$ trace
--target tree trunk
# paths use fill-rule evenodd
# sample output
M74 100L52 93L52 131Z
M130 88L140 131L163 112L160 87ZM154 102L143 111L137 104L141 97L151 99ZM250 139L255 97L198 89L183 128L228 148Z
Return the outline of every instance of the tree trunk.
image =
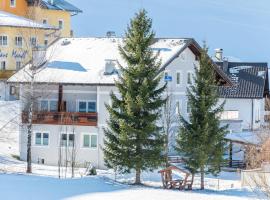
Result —
M31 140L32 136L31 138L32 132L32 125L30 125L28 126L27 145L27 168L26 173L32 173L32 168L31 153Z
M204 190L204 175L205 175L204 171L204 167L205 166L201 167L201 190Z
M141 180L140 177L141 173L141 169L139 168L137 168L136 171L136 175L135 184L141 184Z

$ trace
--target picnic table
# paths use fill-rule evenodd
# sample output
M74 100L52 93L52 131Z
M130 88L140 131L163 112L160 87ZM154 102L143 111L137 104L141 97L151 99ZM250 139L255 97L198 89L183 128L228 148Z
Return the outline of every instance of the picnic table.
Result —
M192 175L188 172L185 170L175 166L170 166L166 168L159 171L159 172L161 175L162 182L164 190L165 189L176 189L183 190L185 189L192 190L194 175ZM175 179L175 181L172 177L172 172L174 171L179 172L184 174L184 179Z

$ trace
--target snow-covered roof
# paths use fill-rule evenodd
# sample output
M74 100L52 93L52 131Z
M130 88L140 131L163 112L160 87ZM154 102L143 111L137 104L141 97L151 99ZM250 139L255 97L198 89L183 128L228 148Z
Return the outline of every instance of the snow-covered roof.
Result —
M249 144L251 144L258 145L261 141L260 135L264 133L259 133L247 131L242 131L244 132L235 132L227 134L225 138L228 140L240 143Z
M121 66L125 67L126 65L119 52L118 46L123 44L123 38L63 38L58 41L48 49L46 56L48 61L42 68L35 78L35 82L46 83L79 84L114 84L114 80L118 78L117 74L106 75L105 70L105 66L109 63L114 63L116 71ZM180 51L184 49L190 39L155 39L155 41L151 47L154 52L158 52L163 66L174 56ZM26 72L28 67L24 67L7 81L12 82L30 82Z
M52 26L47 25L36 22L30 19L15 15L7 12L1 11L0 12L0 27L3 26L20 27L34 28L45 29L58 29Z

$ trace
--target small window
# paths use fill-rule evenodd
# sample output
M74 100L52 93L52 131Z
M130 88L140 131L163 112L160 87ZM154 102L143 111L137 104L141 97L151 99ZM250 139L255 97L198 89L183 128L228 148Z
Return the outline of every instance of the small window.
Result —
M179 85L181 84L181 76L180 72L177 72L176 75L176 84Z
M45 39L44 42L44 46L47 47L48 45L48 39Z
M16 7L16 0L10 0L10 7Z
M21 62L20 61L16 61L16 69L17 71L20 70L21 66Z
M176 101L175 112L175 114L180 114L181 113L180 102L178 101Z
M49 108L50 112L54 112L58 111L58 101L54 100L49 101L50 103L50 110Z
M58 110L58 101L56 100L41 100L40 103L40 110L43 111L49 112L47 111L53 112L57 112Z
M7 36L0 36L0 46L7 46L8 44L8 40Z
M191 113L191 109L190 104L187 100L187 112L188 114Z
M59 29L63 29L63 20L59 20L58 24L59 22Z
M30 43L32 47L36 47L37 45L37 41L36 37L31 37L30 39Z
M10 95L14 95L18 92L17 91L15 86L10 86Z
M6 68L6 61L1 61L0 64L0 70L5 70Z
M79 110L78 108L79 112L87 113L85 112L96 112L96 102L92 101L79 101Z
M47 19L43 19L42 23L45 25L49 24L48 23Z
M61 134L61 146L67 146L71 147L75 145L75 134Z
M88 112L96 112L96 102L88 102Z
M23 40L21 36L16 36L15 39L15 45L18 47L22 47L23 45Z
M188 72L187 77L187 84L192 84L192 73L190 72Z
M49 135L50 134L46 133L37 132L35 135L35 144L41 146L48 146L49 144Z
M89 136L89 134L85 134L84 136L83 134L83 147L88 148L96 148L97 146L97 135L90 134Z

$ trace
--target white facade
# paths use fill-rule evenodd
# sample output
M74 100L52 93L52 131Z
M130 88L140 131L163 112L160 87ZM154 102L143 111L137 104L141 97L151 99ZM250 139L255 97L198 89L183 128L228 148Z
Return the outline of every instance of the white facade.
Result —
M59 51L51 62L55 67L46 66L37 77L35 81L40 83L36 89L35 94L38 98L35 104L35 110L39 111L43 110L46 105L48 110L53 110L58 99L59 92L58 87L59 84L63 85L63 97L62 101L66 101L66 112L80 112L80 105L86 105L89 107L88 103L79 103L82 102L95 102L90 104L95 106L95 111L98 118L96 126L90 126L39 124L35 124L33 128L32 145L32 161L56 166L61 156L62 161L71 161L72 153L76 153L75 160L75 164L83 166L90 162L98 168L105 168L104 161L103 150L104 133L103 129L107 127L108 113L104 104L111 104L110 96L110 92L113 91L117 94L117 90L113 83L116 76L114 73L105 75L106 69L106 64L109 57L111 62L117 60L123 67L123 62L117 53L119 39L103 39L94 38L86 39L72 39L70 44L75 46L62 45ZM170 39L160 39L153 48L165 49L164 52L161 50L162 65L166 66L164 73L172 77L172 81L168 82L168 92L172 95L173 112L177 115L179 110L183 117L188 117L188 103L186 95L186 89L192 82L192 77L194 70L199 64L196 56L186 44L188 40ZM226 99L225 111L239 111L238 121L241 121L239 130L250 129L252 120L252 124L254 128L259 126L256 120L256 113L263 114L258 109L263 107L262 100L238 99ZM20 155L21 159L26 160L27 133L25 123L20 130ZM9 82L14 83L18 82L23 83L29 81L24 74L25 70L21 70L12 77ZM25 97L27 92L27 86L22 84L20 95L23 110L27 104ZM75 141L73 147L61 147L61 141L68 142L67 138L74 133L74 137L71 142ZM73 52L76 47L75 56L69 51ZM85 143L92 143L85 148ZM177 131L172 134L174 139ZM160 85L164 84L163 78ZM252 104L254 109L250 110ZM179 55L175 56L178 51Z

